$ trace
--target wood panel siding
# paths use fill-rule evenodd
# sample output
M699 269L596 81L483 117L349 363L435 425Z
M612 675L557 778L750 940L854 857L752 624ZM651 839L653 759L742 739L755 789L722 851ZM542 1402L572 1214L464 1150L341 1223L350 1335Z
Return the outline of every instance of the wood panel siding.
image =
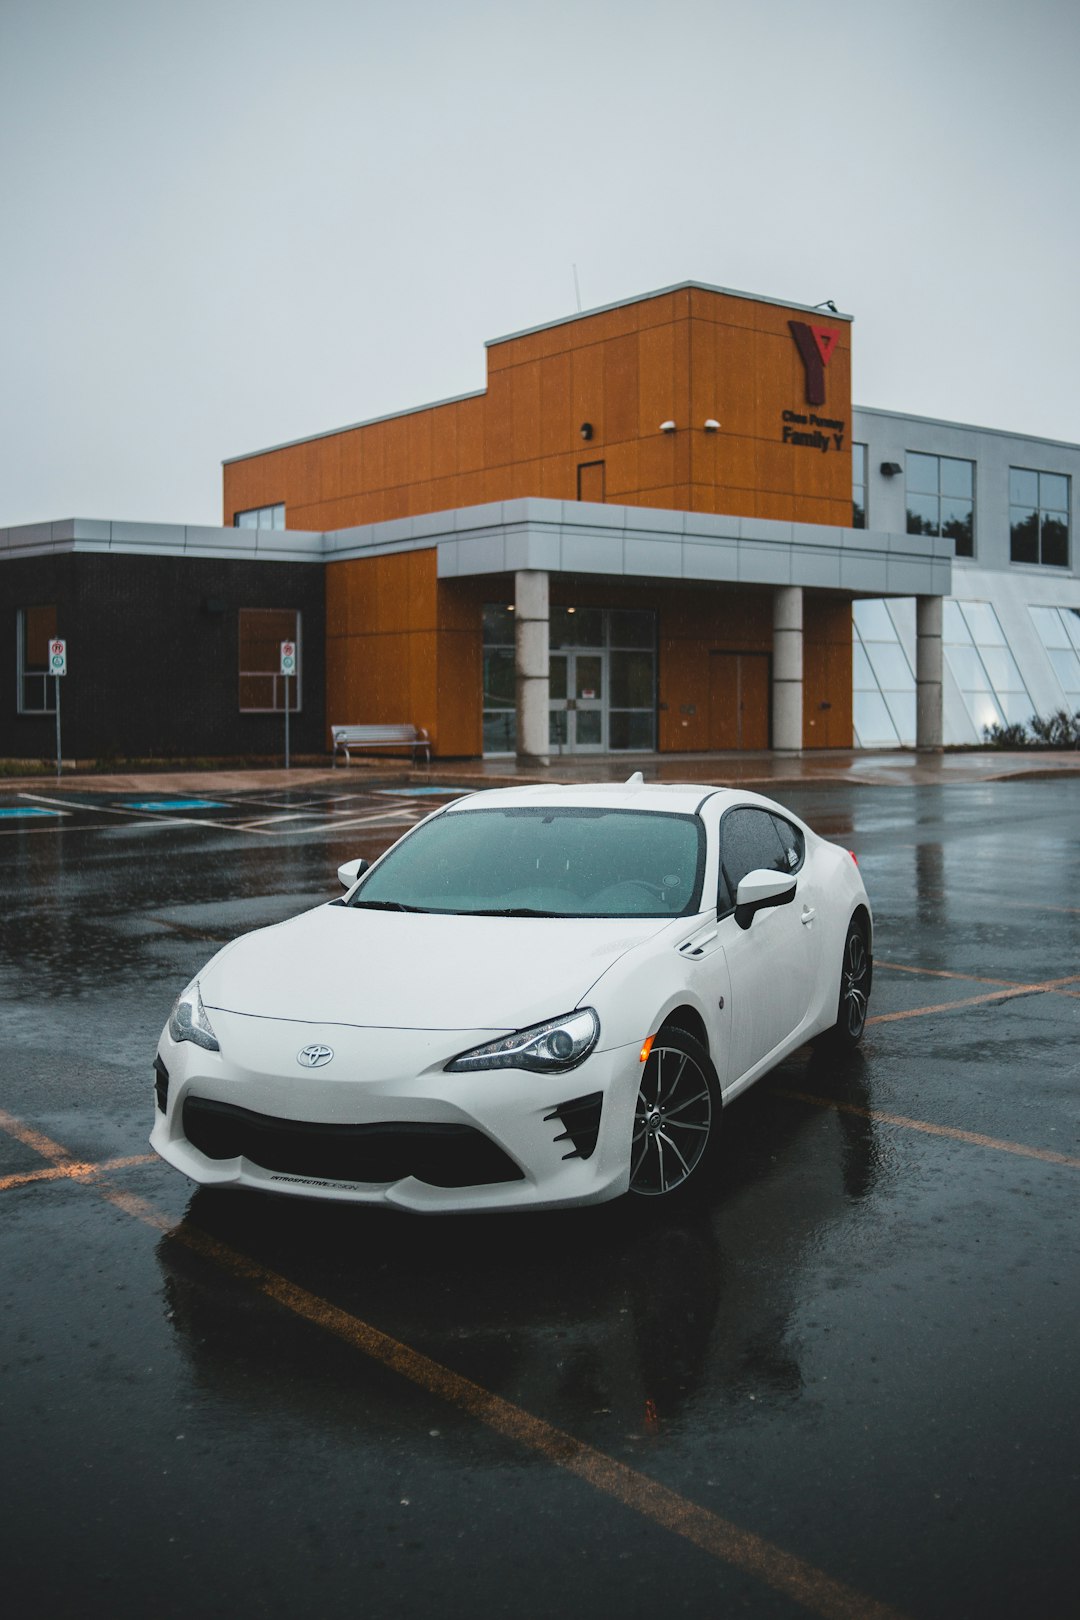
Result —
M284 502L288 527L325 531L530 495L844 526L851 516L849 323L702 288L686 287L490 344L484 392L229 462L224 473L225 522L241 511ZM513 598L513 579L438 581L435 550L331 563L327 568L326 722L409 721L429 729L438 756L474 755L482 752L482 603ZM772 591L766 587L569 578L551 576L552 602L566 605L647 606L657 611L658 744L661 750L707 750L724 731L722 709L733 675L744 700L736 733L743 747L764 746L768 731L766 676L772 643ZM850 605L807 591L805 599L805 746L851 746ZM825 370L826 405L806 405L806 372L789 324L794 317L837 336Z
M847 322L803 314L801 318L838 334L826 371L827 403L814 414L846 424L839 445L830 431L826 450L783 442L783 411L806 414L803 364L789 328L791 308L697 288L685 288L494 343L487 350L487 388L483 393L232 461L224 468L224 518L230 524L237 512L284 501L289 528L332 529L525 495L575 499L581 423L592 423L589 458L607 462L607 499L628 504L834 524L850 522L850 329ZM671 436L658 431L666 419L678 424ZM704 431L708 418L721 422L719 432Z

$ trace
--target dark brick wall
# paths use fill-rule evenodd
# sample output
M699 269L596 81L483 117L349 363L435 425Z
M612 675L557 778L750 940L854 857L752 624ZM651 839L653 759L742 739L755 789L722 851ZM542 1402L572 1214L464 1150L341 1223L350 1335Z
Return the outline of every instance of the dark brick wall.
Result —
M291 747L296 754L326 752L324 685L324 568L319 564L75 553L0 561L0 757L55 757L55 716L17 713L17 610L35 604L56 603L59 634L67 639L69 672L60 695L65 758L273 755L283 752L283 715L240 713L238 704L238 615L241 608L296 608L302 613L303 710L291 718Z

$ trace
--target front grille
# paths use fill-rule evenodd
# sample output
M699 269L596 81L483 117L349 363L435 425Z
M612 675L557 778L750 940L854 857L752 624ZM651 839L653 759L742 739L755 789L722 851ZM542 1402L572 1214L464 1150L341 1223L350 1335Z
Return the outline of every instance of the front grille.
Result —
M188 1097L183 1104L183 1129L189 1142L208 1157L219 1161L240 1156L265 1169L291 1175L364 1183L391 1183L409 1176L438 1187L465 1187L524 1179L521 1170L491 1139L468 1124L397 1122L360 1125L317 1124L284 1120L207 1099Z
M559 1120L564 1130L553 1138L555 1142L570 1140L573 1145L571 1150L563 1155L564 1159L579 1158L588 1159L596 1149L603 1101L602 1093L596 1092L563 1103L557 1106L554 1111L545 1117L545 1121Z
M154 1088L157 1109L164 1114L167 1109L169 1086L169 1074L160 1056L156 1056L153 1065L155 1073Z

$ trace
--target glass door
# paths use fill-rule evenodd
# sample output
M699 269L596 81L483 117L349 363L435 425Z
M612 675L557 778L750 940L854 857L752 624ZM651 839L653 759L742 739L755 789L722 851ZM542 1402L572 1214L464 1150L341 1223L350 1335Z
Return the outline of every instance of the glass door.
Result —
M606 652L577 652L568 655L572 662L570 689L573 693L571 716L574 740L571 750L576 753L602 751L606 748L605 725L606 699Z
M606 748L606 671L607 655L605 651L567 652L551 653L549 665L549 707L550 711L549 742L553 751L569 753L603 752Z

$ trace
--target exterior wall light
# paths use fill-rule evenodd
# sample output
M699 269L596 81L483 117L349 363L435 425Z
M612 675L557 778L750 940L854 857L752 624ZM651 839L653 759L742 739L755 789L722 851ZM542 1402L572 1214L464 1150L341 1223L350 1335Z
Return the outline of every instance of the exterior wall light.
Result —
M659 431L666 434L670 434L676 432L676 424L674 420L666 420L660 424Z
M703 425L706 432L714 433L719 431L721 425L719 421L713 418L707 418Z
M888 461L880 463L880 472L884 477L891 478L901 474L902 468L900 464Z
M579 429L580 436L582 440L587 441L591 440L593 436L593 425L587 421L582 423Z

